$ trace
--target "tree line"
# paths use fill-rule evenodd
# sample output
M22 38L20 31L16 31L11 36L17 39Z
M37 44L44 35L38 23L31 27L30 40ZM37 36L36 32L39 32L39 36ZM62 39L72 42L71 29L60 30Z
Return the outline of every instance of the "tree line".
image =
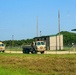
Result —
M62 31L59 33L63 35L63 42L64 46L72 45L72 43L76 44L76 33L66 31ZM28 45L32 43L34 40L32 39L28 39L24 40L25 39L21 40L8 40L2 41L7 47L10 46L18 46L27 45L28 43Z
M25 45L30 45L33 41L33 39L29 39L23 40L25 39L21 40L8 40L2 41L6 46L6 47L10 46L11 48L12 46L15 47Z
M63 42L64 46L68 46L72 45L73 42L76 46L76 33L65 31L61 31L60 34L63 34Z

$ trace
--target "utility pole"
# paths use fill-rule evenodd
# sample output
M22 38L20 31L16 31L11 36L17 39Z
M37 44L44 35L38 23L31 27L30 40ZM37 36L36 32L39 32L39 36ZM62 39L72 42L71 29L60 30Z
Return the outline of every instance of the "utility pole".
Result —
M12 48L14 45L14 35L12 35Z
M59 50L61 50L61 44L60 33L60 11L58 11L58 24L59 36Z
M41 35L41 30L40 32L40 37Z
M36 37L38 37L38 17L37 15L37 19L36 30Z

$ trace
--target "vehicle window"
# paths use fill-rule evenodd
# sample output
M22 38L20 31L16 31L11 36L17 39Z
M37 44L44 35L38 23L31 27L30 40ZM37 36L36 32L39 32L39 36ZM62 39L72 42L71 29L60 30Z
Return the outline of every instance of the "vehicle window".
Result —
M40 45L40 42L37 42L37 45Z
M1 47L1 43L0 45Z
M4 46L4 44L1 45Z
M41 42L41 45L44 45L44 42Z
M4 44L0 44L0 46L4 46Z

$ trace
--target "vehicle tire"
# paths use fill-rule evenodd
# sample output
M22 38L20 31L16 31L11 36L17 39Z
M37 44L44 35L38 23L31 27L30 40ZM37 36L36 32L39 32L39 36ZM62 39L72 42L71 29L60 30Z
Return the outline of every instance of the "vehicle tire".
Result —
M26 48L26 54L29 54L30 50L31 49Z
M37 52L38 51L34 50L30 52L33 54L37 54Z
M2 52L4 53L6 51L3 50Z
M25 54L29 54L30 50L27 48L23 48L23 53Z
M32 54L37 54L37 50L36 50L35 46L32 46L31 51Z
M25 48L23 48L23 53L25 53Z
M41 54L44 54L44 51L42 51Z

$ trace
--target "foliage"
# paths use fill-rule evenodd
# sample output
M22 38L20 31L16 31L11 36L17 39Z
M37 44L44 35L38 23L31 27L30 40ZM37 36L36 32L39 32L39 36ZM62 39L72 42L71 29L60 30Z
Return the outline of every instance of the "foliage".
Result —
M61 31L60 34L63 34L63 38L64 46L68 46L72 45L72 43L76 44L76 33L74 33L66 31Z
M76 33L69 32L67 31L61 31L60 34L63 34L63 40L64 46L69 46L73 44L71 43L75 43L76 45ZM23 40L25 39L21 40L8 40L2 41L6 44L7 48L9 46L18 46L27 45L28 43L28 45L32 43L33 41L33 39L29 39Z
M24 40L8 40L2 41L5 43L6 47L10 46L13 47L11 46L16 47L14 46L18 47L17 46L27 45L28 43L28 45L32 43L33 41L33 39L28 39Z

